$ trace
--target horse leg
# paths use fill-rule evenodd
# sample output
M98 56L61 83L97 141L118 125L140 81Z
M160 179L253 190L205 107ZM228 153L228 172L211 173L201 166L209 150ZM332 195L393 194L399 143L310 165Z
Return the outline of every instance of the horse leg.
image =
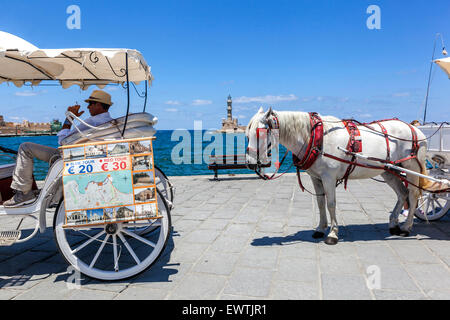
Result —
M338 242L338 225L336 217L336 180L326 176L326 179L322 179L324 189L326 197L327 206L330 216L331 224L329 233L325 241L326 245L336 245Z
M315 239L323 238L325 236L325 232L328 226L327 215L326 217L325 198L324 189L323 187L322 180L319 179L311 176L311 180L312 180L316 195L316 198L319 210L320 215L320 219L319 224L315 231L315 232L312 237Z
M408 190L400 179L391 174L385 171L382 175L385 181L395 192L397 194L398 200L390 216L389 221L389 231L391 235L400 235L401 231L399 226L399 222L398 218L401 211L407 198L408 194Z
M409 194L408 192L409 211L408 216L404 224L400 227L401 231L400 235L405 237L409 236L413 225L414 213L416 209L418 201L421 191L411 184L419 185L419 177L407 173L407 178L409 182L411 182L408 186Z

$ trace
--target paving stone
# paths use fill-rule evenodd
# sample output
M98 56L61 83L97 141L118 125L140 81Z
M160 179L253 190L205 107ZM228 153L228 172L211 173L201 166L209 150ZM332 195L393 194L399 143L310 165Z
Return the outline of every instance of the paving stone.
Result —
M320 269L322 273L331 274L351 274L356 275L361 274L361 268L356 257L352 256L338 255L328 255L320 254Z
M2 289L4 290L0 290L0 300L11 300L17 296L23 293L23 291L7 289Z
M319 279L319 267L317 261L308 259L304 259L291 257L280 257L278 263L278 269L274 277L278 280L309 282L313 282L317 283Z
M237 267L231 276L227 285L224 290L224 294L242 295L246 296L259 297L266 297L269 295L272 281L273 273L274 272L262 269L257 269L242 267Z
M271 299L276 300L317 300L320 298L319 293L319 287L317 282L303 282L303 283L288 281L279 280L274 282L272 292Z
M207 251L199 260L194 267L194 272L222 275L229 275L233 272L235 264L238 260L239 254L233 253L225 253L213 251Z
M444 291L450 292L450 273L449 269L442 264L406 264L405 267L412 277L417 281L419 285L425 292L429 292L433 290Z
M373 299L367 286L365 279L362 275L338 275L322 274L322 284L323 300L371 300Z
M146 287L134 286L130 286L118 294L114 295L114 300L164 300L167 295L168 295L168 291L160 290Z
M356 248L358 256L363 263L367 265L380 264L380 263L387 264L391 264L398 265L402 262L400 259L390 247L385 244L379 244L377 243L373 244L369 244L365 243L357 246Z
M204 229L219 230L223 230L227 227L230 222L228 220L220 219L214 219L210 218L212 219L208 219L202 223L198 226L198 229Z
M197 243L204 243L209 244L213 242L218 237L221 232L222 231L213 230L199 229L191 232L186 236L184 237L183 241Z
M438 263L439 259L423 245L392 245L397 254L399 255L402 260L408 263Z
M374 290L374 294L376 298L376 300L423 300L427 298L425 295L418 291L413 292L405 291L380 290Z
M226 253L239 253L243 251L246 246L248 242L248 235L244 235L244 237L233 235L229 235L226 233L218 238L210 245L210 250L215 251Z
M204 253L209 246L209 244L199 243L190 243L182 242L178 245L177 245L174 251L171 255L170 259L172 262L185 263L195 263Z
M400 264L383 264L381 260L378 264L364 264L363 267L366 276L368 277L374 273L370 268L376 267L379 271L380 280L379 284L381 290L408 291L415 292L419 292L420 288L416 285L414 279L410 275L407 268Z
M238 260L237 265L246 267L255 268L263 268L273 270L277 268L278 256L279 249L275 247L248 247L242 254Z
M227 280L227 278L223 276L219 276L204 274L198 274L194 273L186 276L171 294L168 299L185 300L213 300L217 298L220 293L223 289Z

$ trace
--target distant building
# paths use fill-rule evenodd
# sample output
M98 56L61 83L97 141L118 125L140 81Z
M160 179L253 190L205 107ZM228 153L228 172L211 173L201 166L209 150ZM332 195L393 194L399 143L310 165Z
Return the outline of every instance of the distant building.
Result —
M31 134L35 135L46 134L46 135L50 134L55 133L60 130L53 130L53 128L57 129L57 125L52 127L53 124L49 123L34 123L27 120L23 120L22 123L10 122L6 122L3 115L0 115L0 134L5 135L22 135Z
M246 127L245 126L241 126L238 124L238 120L237 118L233 118L232 113L232 100L231 95L229 95L227 101L227 117L226 119L222 119L222 127L221 132L244 132Z

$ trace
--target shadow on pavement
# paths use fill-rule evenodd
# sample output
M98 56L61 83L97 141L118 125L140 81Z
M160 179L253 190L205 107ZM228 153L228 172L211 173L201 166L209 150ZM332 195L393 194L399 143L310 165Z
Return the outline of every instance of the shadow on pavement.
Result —
M429 224L425 222L418 222L416 221L409 237L393 236L389 234L389 227L387 223L355 225L339 226L339 240L347 242L358 242L388 240L416 240L418 236L432 240L450 240L450 232L443 232L438 220ZM297 233L285 236L264 237L253 239L251 246L267 246L292 244L302 242L320 243L325 240L325 237L321 239L315 239L311 237L315 231L314 229L297 231Z
M44 234L39 234L34 238L24 243L15 245L8 247L0 247L0 288L13 288L21 289L34 286L37 283L46 279L54 277L53 283L63 282L83 285L88 284L103 283L124 284L144 282L170 282L169 277L178 272L177 268L173 268L180 264L169 264L170 256L174 248L173 236L177 236L172 227L172 231L167 242L166 246L161 255L150 268L140 274L126 280L112 281L102 281L94 279L84 275L79 275L65 260L57 248L53 234L53 228L48 228ZM27 234L30 230L24 230Z

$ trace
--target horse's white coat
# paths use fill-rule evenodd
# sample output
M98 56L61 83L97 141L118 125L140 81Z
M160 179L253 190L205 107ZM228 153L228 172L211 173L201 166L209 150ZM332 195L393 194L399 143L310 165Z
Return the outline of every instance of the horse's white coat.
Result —
M279 142L299 158L302 159L308 142L310 138L311 129L309 113L303 112L293 112L283 111L277 112L270 110L264 114L262 107L250 121L247 127L246 134L249 140L249 145L256 146L256 128L265 128L268 121L272 121L274 116L278 117L279 125ZM328 209L331 221L331 227L328 237L338 239L338 226L335 213L336 201L336 182L344 176L347 169L348 164L320 155L313 165L307 172L312 180L317 195L324 194L326 196L316 196L320 213L320 221L316 231L324 234L328 226L325 205ZM348 179L365 179L374 177L381 174L385 180L394 190L398 197L398 201L390 217L389 228L398 228L398 216L407 198L410 206L409 215L401 230L407 233L412 229L413 217L420 191L410 184L407 190L401 180L391 174L383 171L361 167L356 167ZM346 160L352 160L350 156L337 149L338 145L346 150L349 139L349 134L341 120L332 116L321 116L324 126L323 151L327 153ZM412 133L408 124L395 120L382 122L389 135L394 136L389 138L391 162L411 156L412 146ZM362 151L364 155L381 159L386 159L387 155L386 139L378 124L371 124L375 131L362 126L358 126L361 134L362 144ZM417 157L424 168L425 166L426 141L424 134L416 128L420 147ZM401 162L400 166L420 173L420 167L415 159ZM406 179L419 186L419 177L408 174ZM254 155L250 152L247 156L249 163L256 163ZM260 153L266 154L267 149L266 144L260 143ZM373 161L366 164L374 165ZM403 141L395 138L408 140Z

